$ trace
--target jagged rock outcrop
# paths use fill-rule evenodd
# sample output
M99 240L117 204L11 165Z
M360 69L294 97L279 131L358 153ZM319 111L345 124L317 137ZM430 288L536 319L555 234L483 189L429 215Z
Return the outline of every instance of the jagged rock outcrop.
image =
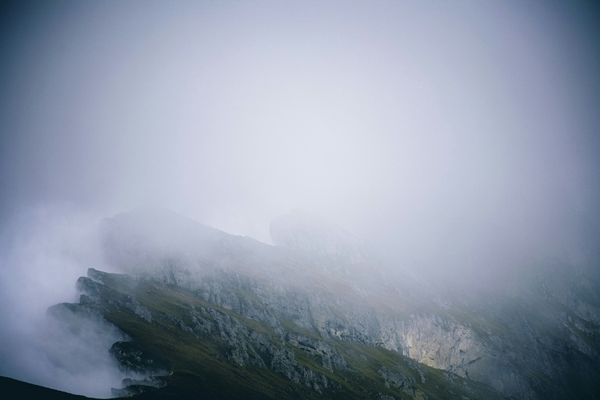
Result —
M584 395L598 393L600 334L598 311L600 302L591 285L582 287L567 279L539 282L532 280L518 296L496 298L477 303L447 298L442 303L431 300L430 291L415 297L413 288L416 284L378 270L362 247L344 233L321 223L315 230L297 215L275 221L272 227L276 247L247 238L229 235L171 214L157 216L145 214L117 216L106 223L105 232L107 260L133 276L107 275L93 269L77 283L82 293L81 304L104 312L117 309L149 324L166 324L198 340L205 338L218 339L219 356L236 367L268 369L295 383L320 393L344 386L331 376L352 372L348 354L331 343L342 343L386 350L419 362L411 367L418 385L428 385L420 367L426 366L446 371L449 377L461 377L489 385L508 396L523 399L582 397L569 391L575 384ZM136 295L140 285L191 293L198 302L184 307L184 314L158 313ZM384 387L405 388L391 371L382 369L376 373ZM376 392L373 397L395 396L390 393ZM409 395L416 398L423 393L415 389Z
M239 382L233 378L231 384L245 393L256 389L248 384L258 385L262 394L257 398L327 398L331 397L362 398L389 396L400 399L405 395L415 398L460 398L467 393L494 398L498 396L491 389L463 380L454 374L444 375L370 342L370 337L341 325L333 330L331 320L320 326L312 316L312 307L321 308L322 318L326 310L333 312L332 304L324 308L324 298L312 301L296 292L296 305L292 309L303 308L310 313L303 327L290 318L290 308L279 308L278 304L284 304L285 292L270 296L266 291L270 286L235 275L222 273L207 282L205 287L192 289L145 276L137 277L121 274L109 274L90 268L87 275L77 280L81 295L81 303L56 306L55 310L66 309L86 315L96 314L121 329L130 340L114 343L110 351L125 371L139 375L123 381L125 388L113 390L115 395L135 395L149 390L190 390L196 394L208 390L211 386L205 382L199 387L189 381L189 373L216 374L220 378L238 375L253 377ZM222 291L220 298L209 294L216 286ZM285 393L273 397L269 392L283 388ZM348 315L335 323L348 324ZM288 384L274 384L281 379ZM181 389L181 380L187 382ZM262 307L263 313L255 312Z

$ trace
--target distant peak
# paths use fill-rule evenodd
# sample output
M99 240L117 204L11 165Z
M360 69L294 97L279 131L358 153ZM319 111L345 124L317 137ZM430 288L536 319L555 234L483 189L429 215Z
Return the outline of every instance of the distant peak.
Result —
M287 214L277 217L271 222L270 229L271 237L274 244L300 251L345 261L352 263L362 261L364 257L363 247L359 240L347 231L324 218L301 210L295 210Z

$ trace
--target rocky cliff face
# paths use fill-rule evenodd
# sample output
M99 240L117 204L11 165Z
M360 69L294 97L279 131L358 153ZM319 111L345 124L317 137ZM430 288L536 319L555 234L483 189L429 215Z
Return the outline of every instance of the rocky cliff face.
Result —
M593 291L594 285L580 279L551 279L526 285L515 295L478 302L445 300L443 304L433 302L427 292L416 298L410 280L398 281L373 267L363 268L369 262L367 253L347 235L320 226L313 238L309 226L293 218L277 220L273 227L279 246L268 246L248 238L232 236L172 215L134 215L120 216L106 223L106 245L109 262L127 271L129 275L106 274L92 269L78 282L82 295L79 307L95 311L133 338L140 354L132 355L122 343L113 350L125 366L132 358L147 369L153 363L174 374L170 384L176 386L182 370L211 374L217 362L220 378L250 371L263 371L260 379L267 389L259 391L261 396L273 396L287 380L303 398L347 396L351 398L450 398L455 395L491 399L495 392L519 399L563 398L590 398L600 394L599 331L598 295ZM256 393L256 389L232 380L243 393ZM191 361L181 352L189 351L203 361ZM185 344L184 349L170 343L174 335ZM357 388L355 382L361 382L366 391ZM167 343L157 343L154 335ZM154 332L149 339L144 332Z
M271 297L262 284L236 275L219 273L206 280L203 286L192 289L155 278L105 273L91 268L87 275L78 280L81 297L79 304L61 304L52 308L52 313L65 321L96 315L119 328L127 340L114 343L110 351L124 370L137 375L124 381L125 389L115 389L114 395L135 395L145 397L175 396L179 398L206 396L217 399L258 398L263 399L300 398L304 399L333 398L361 399L366 398L396 399L409 398L435 399L454 398L500 398L497 393L484 385L415 362L397 353L372 344L363 332L327 318L311 316L311 300L297 293L296 301L282 303L283 294Z

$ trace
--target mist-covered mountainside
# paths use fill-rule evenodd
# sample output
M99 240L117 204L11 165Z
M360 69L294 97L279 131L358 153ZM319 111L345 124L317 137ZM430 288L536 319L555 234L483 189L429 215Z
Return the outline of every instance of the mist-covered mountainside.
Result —
M373 344L358 334L354 338L340 326L331 326L322 331L310 326L303 326L298 307L309 300L300 295L288 305L286 301L268 300L258 294L264 289L240 278L223 276L210 281L202 288L192 289L171 283L121 274L109 274L90 268L87 277L79 278L78 285L83 294L80 304L64 304L53 307L50 311L59 318L72 321L76 318L93 318L92 314L98 312L108 321L119 327L132 341L114 343L110 350L123 367L146 375L144 379L127 381L128 389L115 391L116 395L135 393L145 387L158 388L145 393L143 397L158 398L165 396L224 399L338 398L343 399L390 398L500 398L498 394L487 386L464 379L454 374L420 364L398 353ZM216 291L220 292L219 300L210 298Z
M300 213L276 219L272 228L275 245L268 245L246 237L233 236L166 211L141 211L119 215L106 221L102 232L108 262L123 273L107 273L93 268L76 282L82 295L78 304L61 304L51 308L50 313L76 329L78 319L102 318L120 329L128 340L116 342L109 350L129 377L122 388L115 388L115 396L135 394L147 398L204 397L212 399L442 399L453 398L580 399L600 397L600 299L593 276L583 272L534 274L489 297L467 293L443 295L381 267L352 236L320 222L312 235L310 222Z

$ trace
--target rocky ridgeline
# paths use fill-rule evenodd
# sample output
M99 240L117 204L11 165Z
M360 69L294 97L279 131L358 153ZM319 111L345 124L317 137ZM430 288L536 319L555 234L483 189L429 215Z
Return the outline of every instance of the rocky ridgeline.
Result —
M281 374L293 382L301 384L319 393L336 385L323 375L303 366L296 361L294 352L289 349L289 345L315 356L321 360L322 367L330 371L344 368L345 362L343 357L326 344L308 337L288 332L281 328L281 324L276 324L279 337L275 340L266 333L254 329L230 314L219 309L233 310L229 303L233 298L220 291L222 297L210 306L190 304L182 314L156 316L158 324L166 322L170 325L199 339L210 337L222 343L225 348L225 357L233 364L240 367L251 367L267 368ZM115 310L126 310L144 321L151 323L153 319L152 311L137 300L135 294L138 282L134 278L124 275L109 274L90 268L87 277L78 278L78 287L82 294L80 304L82 308L106 316ZM169 370L168 363L156 360L144 352L133 342L118 342L110 349L125 370L152 375L148 378L136 381L135 385L157 386L157 377ZM244 301L236 296L235 303L239 304ZM255 312L249 315L255 317L259 314ZM130 387L128 391L115 393L131 393ZM242 311L238 308L234 311Z
M484 388L471 388L467 382L452 374L439 376L426 367L392 353L383 353L387 359L382 361L371 353L379 346L370 336L366 320L353 328L345 318L334 318L331 306L323 308L330 298L312 298L296 293L289 298L284 291L271 296L264 285L243 278L222 273L205 280L203 285L191 289L168 283L162 278L134 277L122 274L110 274L90 268L86 277L81 277L77 282L81 295L79 304L64 304L53 307L53 314L86 316L98 316L120 328L129 340L116 342L109 350L129 377L124 380L125 389L114 389L114 395L134 395L167 386L173 373L189 367L184 348L189 344L202 350L203 360L193 357L193 362L225 362L232 367L248 371L268 371L310 391L306 398L342 393L354 384L350 378L363 363L367 366L365 377L359 377L372 386L372 394L385 399L403 398L399 393L417 398L438 398L427 393L427 381L435 382L435 390L443 389L452 398L459 398L465 393L482 393L494 397L494 393ZM158 348L155 339L165 340L174 340L177 345L170 351ZM345 343L361 345L359 350L346 347Z
M98 312L122 329L124 324L115 317L115 310L123 310L152 326L170 326L198 340L215 339L226 360L237 367L267 369L319 394L342 387L336 377L355 370L356 361L345 350L355 345L388 350L400 356L412 373L400 373L381 363L373 372L382 386L380 398L425 396L427 366L446 371L446 380L465 378L488 385L507 396L523 399L583 397L599 392L600 365L598 361L600 301L590 282L551 276L534 282L519 296L489 299L476 304L446 299L442 305L431 301L431 293L425 291L414 297L416 283L387 276L369 263L367 252L342 231L329 232L327 226L319 226L317 233L311 237L310 226L296 216L279 219L273 229L280 245L270 246L244 237L232 236L171 214L145 214L122 215L106 222L105 243L109 262L127 271L132 276L108 274L92 269L77 282L82 293L80 306ZM173 292L186 294L187 303L166 312L140 289L155 292L158 287L160 296Z

